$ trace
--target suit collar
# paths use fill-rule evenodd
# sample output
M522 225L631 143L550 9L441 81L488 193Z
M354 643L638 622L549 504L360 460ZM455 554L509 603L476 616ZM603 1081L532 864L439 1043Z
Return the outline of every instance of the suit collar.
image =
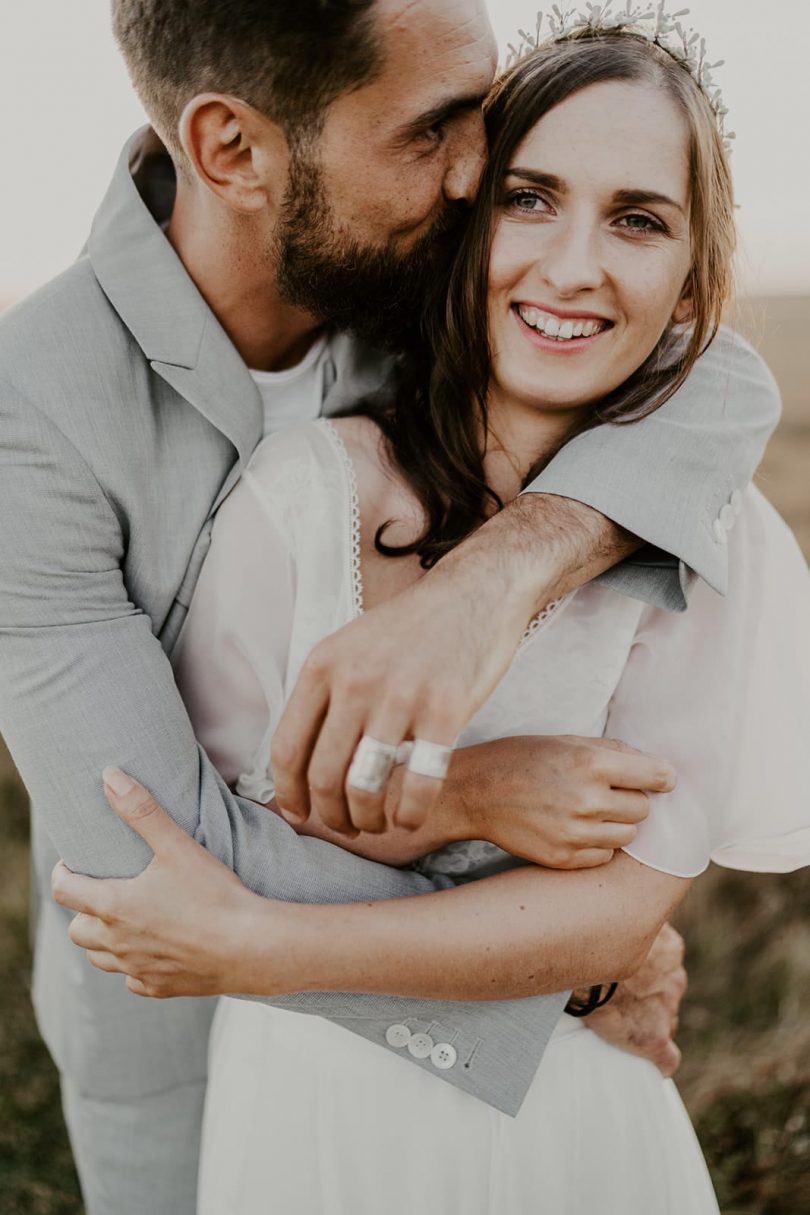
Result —
M105 197L94 220L88 245L89 258L102 290L156 371L233 442L243 464L261 438L261 406L258 391L241 357L198 290L159 225L170 216L174 197L174 173L168 155L151 128L140 129L126 144Z

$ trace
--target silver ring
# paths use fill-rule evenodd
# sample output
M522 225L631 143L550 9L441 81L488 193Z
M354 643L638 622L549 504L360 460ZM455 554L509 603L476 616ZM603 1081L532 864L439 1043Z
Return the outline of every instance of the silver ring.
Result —
M440 780L444 780L447 774L453 752L453 748L421 739L415 739L408 762L408 770L412 773Z
M378 794L383 791L396 761L398 747L378 741L369 735L363 735L356 749L348 773L348 784L354 788L373 794Z

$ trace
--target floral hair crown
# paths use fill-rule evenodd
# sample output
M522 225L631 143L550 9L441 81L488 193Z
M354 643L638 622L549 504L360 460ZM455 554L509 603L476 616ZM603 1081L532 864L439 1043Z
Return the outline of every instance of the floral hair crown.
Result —
M730 153L735 134L724 130L724 120L728 111L723 102L720 88L715 84L713 73L724 61L708 62L705 39L692 29L687 29L678 19L687 16L690 10L685 8L671 14L665 13L665 0L653 5L641 6L627 0L622 9L613 9L614 0L606 0L603 4L587 3L585 10L563 9L557 4L553 5L549 16L539 11L534 35L520 29L518 45L508 44L507 70L548 43L560 42L584 35L625 31L642 37L658 46L689 72L705 95L716 118L726 152Z

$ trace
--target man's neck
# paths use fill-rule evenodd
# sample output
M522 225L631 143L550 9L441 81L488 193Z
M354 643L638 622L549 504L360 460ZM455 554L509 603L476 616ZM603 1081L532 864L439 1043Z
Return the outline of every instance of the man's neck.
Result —
M323 328L322 324L307 313L288 304L280 295L268 247L268 238L250 216L235 216L220 209L215 200L203 197L194 189L178 182L177 197L167 232L168 238L198 289L247 365L255 370L278 371L294 366L303 359Z

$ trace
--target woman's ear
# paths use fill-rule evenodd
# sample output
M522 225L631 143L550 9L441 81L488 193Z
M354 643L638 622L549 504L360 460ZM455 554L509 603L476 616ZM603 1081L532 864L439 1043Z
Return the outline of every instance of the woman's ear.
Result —
M232 209L245 214L255 213L265 208L281 182L286 181L289 147L281 128L246 103L229 95L209 93L196 96L186 106L179 122L179 135L182 147L197 179Z
M694 317L694 305L691 293L691 285L688 280L682 294L672 314L672 321L677 324L684 324L690 322Z

